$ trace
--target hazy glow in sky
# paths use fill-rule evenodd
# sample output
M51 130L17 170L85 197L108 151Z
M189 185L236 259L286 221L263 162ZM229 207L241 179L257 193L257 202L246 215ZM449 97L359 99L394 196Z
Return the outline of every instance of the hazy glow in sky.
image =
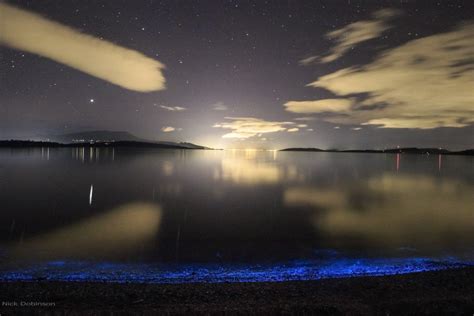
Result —
M152 140L192 142L211 147L275 149L285 147L356 148L382 148L404 146L463 148L474 147L474 95L471 90L474 85L474 21L472 17L474 2L456 2L402 1L384 7L378 2L350 2L338 0L323 3L307 0L291 2L284 5L280 2L173 2L125 1L82 2L60 0L40 1L17 0L0 2L0 38L2 61L0 65L0 138L44 139L56 135L95 130L127 131L139 137Z

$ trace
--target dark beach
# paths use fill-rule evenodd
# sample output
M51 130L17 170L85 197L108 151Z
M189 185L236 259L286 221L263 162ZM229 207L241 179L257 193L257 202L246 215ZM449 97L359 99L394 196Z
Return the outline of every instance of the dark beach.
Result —
M389 276L329 279L313 281L248 283L199 283L189 284L87 283L34 281L36 282L6 282L0 284L0 290L3 305L0 310L1 315L102 315L213 314L301 314L346 315L471 315L474 311L474 267ZM20 305L24 302L55 306L49 307L4 306L6 302Z

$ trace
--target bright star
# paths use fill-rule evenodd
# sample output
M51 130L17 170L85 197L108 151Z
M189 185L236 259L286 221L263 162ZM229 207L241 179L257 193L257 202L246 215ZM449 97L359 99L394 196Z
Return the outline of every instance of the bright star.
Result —
M96 101L94 99L90 99L89 101L90 103L94 103Z

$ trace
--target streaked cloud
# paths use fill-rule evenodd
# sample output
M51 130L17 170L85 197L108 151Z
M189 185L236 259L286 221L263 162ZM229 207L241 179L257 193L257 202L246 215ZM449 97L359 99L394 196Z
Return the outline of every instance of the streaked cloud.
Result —
M319 56L311 56L301 60L299 64L306 65L312 64L316 62L327 63L337 60L348 51L354 48L357 44L379 37L382 33L390 28L389 20L400 14L399 10L387 8L374 12L372 19L355 22L344 27L330 32L326 34L326 38L335 42L335 46L331 49L327 55L321 57Z
M220 123L216 124L212 127L225 129L229 129L232 131L222 136L224 138L233 138L244 139L263 134L288 130L288 126L295 124L291 122L268 121L256 118L250 117L224 117L227 121Z
M170 111L185 111L186 109L185 107L175 106L170 106L160 105L160 108Z
M287 129L287 132L298 132L299 130L299 128L298 128L294 127L296 128L291 128Z
M293 119L296 121L312 121L316 120L316 117L310 116L308 117L300 117Z
M300 60L299 63L302 65L309 65L314 63L317 62L320 57L318 56L311 56Z
M165 79L162 71L165 67L162 63L146 56L140 52L126 48L81 32L72 28L50 20L40 15L20 9L0 1L1 26L0 31L0 44L19 50L39 55L50 59L124 88L135 91L146 92L165 89Z
M167 126L166 127L162 127L161 130L161 131L166 132L166 133L175 131L176 129L175 127Z
M333 99L310 101L290 101L285 104L288 111L320 113L324 109L333 115L320 118L326 121L338 124L350 124L373 125L385 128L398 128L431 129L441 127L464 127L474 123L474 95L471 90L474 84L474 24L472 21L460 25L451 31L413 40L383 52L372 62L363 66L345 68L321 77L309 86L329 90L340 98L346 98L346 102L331 109L322 105L335 103ZM364 96L350 107L354 95Z
M212 105L213 110L220 111L224 111L228 110L229 106L225 104L222 102L218 102Z
M334 112L344 112L349 111L353 104L353 100L341 98L339 99L326 99L311 101L290 101L285 103L286 110L291 112L298 113L311 113Z

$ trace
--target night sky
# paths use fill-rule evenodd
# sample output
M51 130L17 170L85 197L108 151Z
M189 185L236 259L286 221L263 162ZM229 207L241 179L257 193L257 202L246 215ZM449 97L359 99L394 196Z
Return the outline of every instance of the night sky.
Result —
M441 147L455 149L474 147L474 1L468 1L126 1L42 0L42 1L0 1L0 138L42 138L52 135L91 130L127 131L144 138L156 140L188 141L213 147L278 149L283 147L360 148L379 148L401 146Z

